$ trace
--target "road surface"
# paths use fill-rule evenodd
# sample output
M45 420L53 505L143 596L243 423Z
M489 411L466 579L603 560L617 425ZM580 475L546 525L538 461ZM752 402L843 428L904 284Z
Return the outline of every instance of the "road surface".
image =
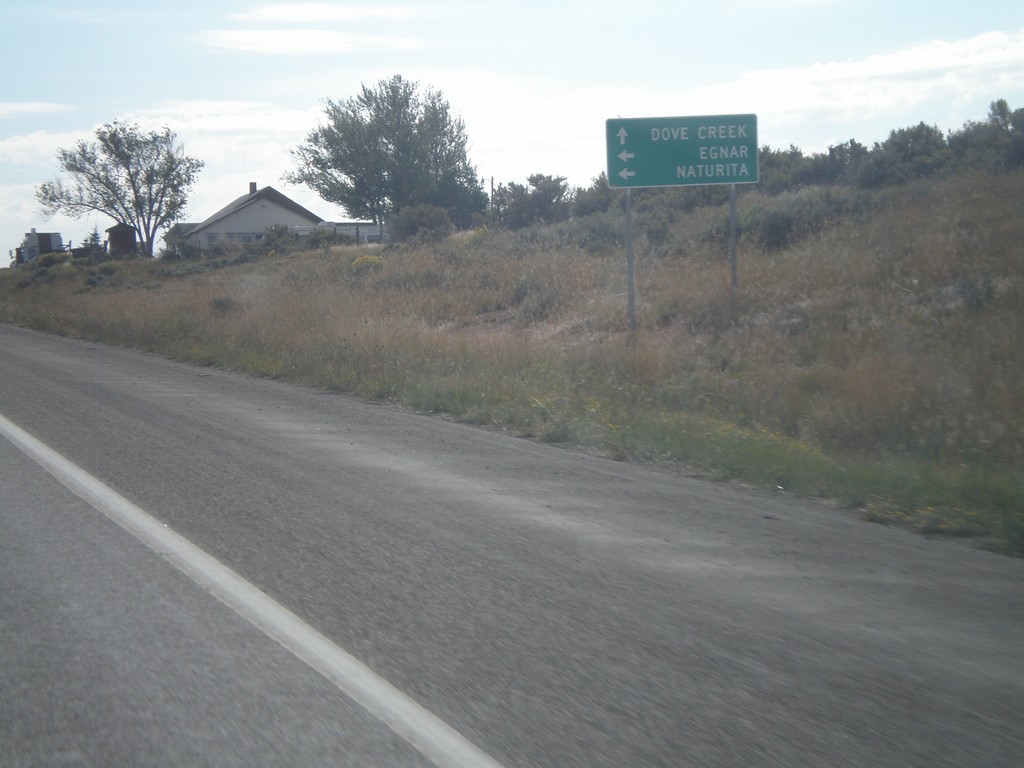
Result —
M704 766L1020 766L1024 756L1024 561L861 521L832 504L717 483L668 469L614 462L357 400L0 325L0 766L59 765Z

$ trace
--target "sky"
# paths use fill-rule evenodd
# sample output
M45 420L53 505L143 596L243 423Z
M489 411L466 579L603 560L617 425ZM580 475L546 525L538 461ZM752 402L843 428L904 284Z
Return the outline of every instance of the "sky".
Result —
M144 130L172 129L187 154L206 163L193 186L185 221L201 221L248 190L249 182L274 187L329 221L351 220L344 210L281 178L296 166L291 153L323 119L325 100L343 100L396 74L442 93L466 127L470 159L486 185L525 181L533 173L565 177L571 186L588 186L605 168L605 119L637 117L757 114L759 145L819 152L852 138L869 146L893 130L924 122L947 132L986 118L991 102L1005 98L1013 110L1024 106L1024 4L1018 0L770 0L578 0L287 2L251 0L176 0L172 3L145 3L135 0L35 0L0 5L0 25L8 39L0 54L0 268L31 227L79 243L98 227L101 233L115 222L99 214L76 220L43 214L34 194L38 184L62 178L56 154L116 119L138 124Z

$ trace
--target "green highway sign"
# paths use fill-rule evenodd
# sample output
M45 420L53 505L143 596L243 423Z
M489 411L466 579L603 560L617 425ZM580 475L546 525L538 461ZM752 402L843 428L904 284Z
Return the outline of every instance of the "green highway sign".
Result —
M611 119L606 121L608 185L613 188L629 188L754 183L758 181L757 115L752 114L732 115Z

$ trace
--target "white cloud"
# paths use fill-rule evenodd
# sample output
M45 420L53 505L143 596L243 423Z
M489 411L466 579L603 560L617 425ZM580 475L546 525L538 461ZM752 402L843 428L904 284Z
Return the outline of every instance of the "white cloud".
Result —
M316 109L299 110L267 103L244 101L180 101L165 103L151 110L128 115L127 119L137 122L148 130L165 125L173 130L189 155L202 159L206 165L199 178L199 184L204 184L204 177L227 175L231 177L250 176L264 184L272 184L292 165L289 150L303 141L306 135L316 124Z
M72 132L56 133L41 131L36 131L31 133L15 135L0 139L0 155L3 159L4 166L15 166L35 169L52 166L55 174L57 168L56 154L59 148L66 147L70 148L80 139L87 138L89 134L81 132Z
M47 102L0 102L0 119L5 119L23 115L36 114L48 114L71 111L75 108L67 105Z
M1024 72L1024 29L1014 33L990 33L955 42L935 41L911 46L899 51L871 56L861 61L819 63L803 68L754 71L731 83L707 85L687 93L687 99L718 106L750 104L750 109L785 124L792 124L811 119L854 121L888 115L898 115L936 98L952 99L985 92L996 98L1002 87L1011 88Z
M241 21L308 24L315 23L350 22L365 19L393 19L406 17L412 14L411 9L401 6L355 6L320 3L298 3L294 4L264 4L253 7L249 12L229 14L229 18Z
M399 49L410 49L418 47L421 43L413 38L382 36L372 36L317 29L263 30L240 30L220 29L202 31L198 36L200 42L210 47L254 53L295 56L340 53L351 53L357 50L374 50L382 48Z
M199 41L209 47L255 53L292 56L349 53L359 50L375 51L382 49L413 49L423 44L419 39L388 34L374 35L352 29L353 24L369 21L396 21L411 16L414 12L404 6L355 6L321 3L298 3L294 4L265 4L255 6L247 12L228 14L228 19L241 23L241 27L204 30L198 34Z
M167 125L176 131L182 128L209 133L245 134L254 130L261 131L292 132L296 121L308 122L315 113L315 108L297 109L268 102L248 100L169 100L155 105L148 109L128 113L122 117L130 121L136 121L148 128Z

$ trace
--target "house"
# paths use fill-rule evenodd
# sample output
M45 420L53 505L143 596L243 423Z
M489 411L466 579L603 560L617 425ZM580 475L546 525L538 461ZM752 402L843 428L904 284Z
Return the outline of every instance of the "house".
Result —
M202 222L188 230L183 237L184 243L205 251L222 241L232 241L242 243L251 243L261 239L268 228L274 226L285 226L294 230L315 227L324 220L270 186L257 189L257 182L250 182L248 194L241 196Z
M32 228L30 233L26 233L22 245L16 249L15 263L20 264L27 264L35 262L40 255L53 252L59 252L64 250L61 233L41 233Z

